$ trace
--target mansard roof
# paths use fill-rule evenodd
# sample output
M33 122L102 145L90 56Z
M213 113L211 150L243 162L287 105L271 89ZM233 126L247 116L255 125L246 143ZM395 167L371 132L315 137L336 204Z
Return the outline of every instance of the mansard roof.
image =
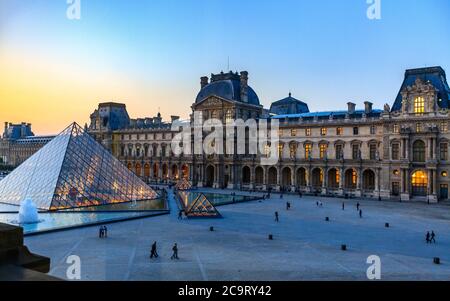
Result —
M270 113L279 115L284 114L293 114L308 113L309 111L308 105L306 103L299 100L293 97L291 93L289 93L289 96L285 98L278 101L272 103L270 109Z
M446 79L446 74L443 68L439 66L435 67L431 67L412 69L406 70L404 80L399 92L394 103L392 107L392 111L397 111L401 110L402 104L402 97L401 93L406 87L414 85L414 84L418 78L425 82L429 82L439 91L437 96L438 100L438 104L440 108L450 108L450 89Z

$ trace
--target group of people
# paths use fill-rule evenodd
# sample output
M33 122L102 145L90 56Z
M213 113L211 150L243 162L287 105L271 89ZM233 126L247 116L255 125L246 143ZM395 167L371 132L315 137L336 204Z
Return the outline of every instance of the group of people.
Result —
M107 233L108 231L106 226L104 225L100 227L99 230L99 238L107 238Z
M150 259L156 258L160 257L159 256L157 252L157 243L156 241L152 244L150 252ZM178 254L178 247L176 242L172 248L173 253L171 257L171 260L176 259L178 260L179 259Z
M426 242L427 244L436 243L435 237L437 236L435 234L434 231L431 231L431 235L429 231L428 231L426 235Z

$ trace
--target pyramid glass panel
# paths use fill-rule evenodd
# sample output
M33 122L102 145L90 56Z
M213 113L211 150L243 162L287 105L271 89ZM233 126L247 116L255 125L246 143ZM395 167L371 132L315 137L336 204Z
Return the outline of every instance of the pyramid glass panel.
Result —
M222 216L220 214L214 206L207 198L203 193L200 193L196 198L185 210L185 212L186 216L191 217L218 217Z
M151 200L157 198L157 193L130 171L79 126L75 122L0 182L0 202L18 205L24 198L31 198L38 208L45 210L53 210L120 203L144 200Z

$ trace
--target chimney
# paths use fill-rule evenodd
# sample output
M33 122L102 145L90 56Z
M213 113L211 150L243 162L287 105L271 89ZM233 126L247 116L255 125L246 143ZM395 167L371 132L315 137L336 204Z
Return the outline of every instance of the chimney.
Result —
M348 114L354 114L355 112L356 105L354 103L350 102L347 103L348 107Z
M242 102L248 102L248 72L246 71L242 71L240 74L240 83L241 93L240 97Z
M365 114L369 114L372 113L372 109L373 103L372 103L368 101L366 101L365 103L364 101L365 109Z
M4 131L3 138L7 138L7 132L8 126L8 122L4 122Z
M171 121L172 123L180 119L180 117L178 116L172 115L171 117Z
M207 76L203 76L205 77L201 77L201 88L204 88L207 84L208 86L208 80L209 80Z

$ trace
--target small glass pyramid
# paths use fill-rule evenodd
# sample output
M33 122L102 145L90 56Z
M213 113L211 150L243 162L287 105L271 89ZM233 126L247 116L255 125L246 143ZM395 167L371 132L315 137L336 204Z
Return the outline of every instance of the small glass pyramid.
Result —
M73 123L27 160L18 167L0 182L0 202L17 205L24 199L30 198L40 210L55 210L147 200L158 198L157 193L148 186L138 177L130 171L101 145L97 142L77 124Z
M187 217L218 217L222 216L220 214L214 206L207 198L203 193L200 193L192 203L185 209L185 213Z

